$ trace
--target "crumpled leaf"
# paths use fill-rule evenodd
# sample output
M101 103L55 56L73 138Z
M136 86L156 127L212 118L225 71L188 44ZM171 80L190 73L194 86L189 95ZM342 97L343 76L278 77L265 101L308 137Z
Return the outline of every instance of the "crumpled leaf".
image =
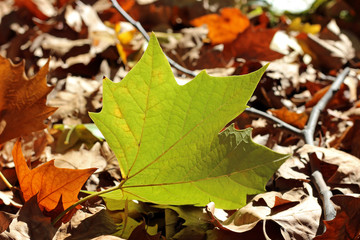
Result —
M328 23L326 28L322 30L319 36L309 34L301 33L296 37L298 42L302 48L304 52L310 55L312 59L312 63L317 67L326 69L330 70L335 69L340 69L346 62L355 57L355 51L351 41L345 34L341 32L334 19Z
M46 81L46 75L48 71L49 62L46 63L34 77L27 78L24 73L24 63L22 63L15 65L8 60L0 56L0 75L2 76L0 82L0 143L2 143L13 138L40 130L47 126L42 122L53 113L57 108L46 106L46 98L53 88L47 86Z
M20 186L25 202L29 201L33 196L37 195L38 204L40 209L44 212L50 213L56 217L56 213L52 212L54 209L58 209L58 215L63 210L69 207L73 204L78 201L77 196L82 186L88 178L96 169L94 168L78 170L61 168L54 167L54 160L48 162L34 169L30 170L27 165L21 149L21 144L19 140L14 144L13 155L16 171ZM61 206L59 206L59 202L62 202Z
M240 209L226 220L220 227L221 232L216 230L212 233L216 236L214 239L228 239L223 237L228 235L228 231L232 233L233 239L249 236L253 236L247 239L266 239L266 235L272 239L312 239L316 234L320 219L322 210L316 198L312 196L311 188L308 184L305 188L295 188L289 191L283 193L275 192L269 192L255 196L253 200L247 205ZM258 229L261 225L262 230Z
M68 223L62 225L59 229L56 234L55 239L65 239L69 238L76 239L92 239L96 237L101 235L112 234L117 231L117 226L110 217L107 211L105 211L104 206L99 206L95 207L90 207L77 211L72 218Z
M9 240L27 240L34 239L45 240L52 239L56 232L56 230L53 226L49 217L45 217L39 207L37 203L37 195L34 195L29 199L19 211L16 218L12 220L7 230L0 234L0 239Z
M313 152L321 153L324 155L320 162L323 162L334 165L338 167L335 172L330 170L329 166L321 167L321 171L324 176L327 176L325 180L328 185L333 188L337 188L346 193L360 193L360 160L352 155L342 151L332 148L327 148L319 147L308 145L304 145L298 152L302 154L305 154ZM331 174L327 174L327 170L331 172Z
M333 220L329 221L324 221L326 228L326 232L320 236L315 237L314 240L353 240L359 238L360 220L360 198L356 197L349 196L343 195L334 195L331 199L336 205L340 206L341 209L338 211L336 216Z
M122 199L137 200L162 204L181 205L190 204L203 207L210 201L215 202L220 209L234 209L245 205L245 194L255 194L263 191L265 184L274 172L289 155L279 154L252 142L250 129L238 131L232 125L220 134L217 134L225 125L243 111L266 67L247 75L226 77L210 77L203 71L194 80L182 86L178 85L154 35L152 35L147 51L138 63L120 83L114 83L107 79L103 80L104 104L101 113L90 113L90 116L103 134L118 159L122 176L124 181L121 189L102 195L109 201L117 201Z
M197 27L206 24L209 30L208 36L210 39L212 44L230 43L236 38L238 34L243 32L250 24L250 22L246 16L237 8L224 8L219 11L221 15L215 14L210 14L200 17L196 18L191 21L191 24Z

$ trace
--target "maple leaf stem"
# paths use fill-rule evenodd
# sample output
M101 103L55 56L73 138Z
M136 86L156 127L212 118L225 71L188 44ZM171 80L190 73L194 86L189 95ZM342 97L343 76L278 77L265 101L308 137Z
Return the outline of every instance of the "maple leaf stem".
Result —
M15 188L12 186L12 185L6 178L0 170L0 177L8 188L11 189Z
M66 209L62 212L52 221L52 225L54 226L66 213L73 209L78 205L81 204L94 197L99 196L106 193L114 191L118 189L121 189L123 185L126 181L126 179L122 179L124 180L121 180L120 184L114 187L106 189L106 190L98 192L93 193L81 199Z

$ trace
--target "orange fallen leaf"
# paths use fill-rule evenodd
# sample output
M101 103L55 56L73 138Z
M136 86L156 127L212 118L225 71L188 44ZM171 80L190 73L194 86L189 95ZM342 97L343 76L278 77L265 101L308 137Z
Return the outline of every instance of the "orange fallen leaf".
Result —
M302 129L304 128L306 124L308 119L308 115L305 113L299 113L301 114L294 112L290 111L285 107L280 108L282 109L271 109L269 110L272 114L285 122Z
M64 210L78 201L77 196L82 186L92 173L96 170L95 168L85 169L75 169L58 168L54 166L54 160L48 162L34 169L30 170L27 165L21 149L21 144L19 140L15 144L12 152L14 160L16 171L20 186L25 202L35 195L37 194L38 203L40 208L43 212L50 212L56 208L61 209L58 204L61 200Z
M198 27L199 26L206 24L209 30L208 36L210 39L212 44L230 43L235 40L238 34L243 32L250 25L250 21L248 19L239 9L235 8L223 8L220 12L221 15L215 14L209 14L192 20L191 24Z
M0 73L1 77L0 84L0 143L2 143L13 138L43 129L47 126L42 122L53 113L57 108L46 106L46 98L53 88L47 86L46 80L46 76L49 66L49 61L39 71L36 75L28 79L24 73L24 62L16 65L12 64L9 60L0 56Z

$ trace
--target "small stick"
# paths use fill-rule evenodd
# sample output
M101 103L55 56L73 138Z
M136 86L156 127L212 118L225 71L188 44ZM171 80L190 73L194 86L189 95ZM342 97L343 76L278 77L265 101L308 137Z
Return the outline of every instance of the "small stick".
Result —
M245 111L258 115L259 115L273 121L274 122L280 125L280 127L283 127L297 134L302 135L303 135L303 130L302 130L291 125L283 121L278 118L263 111L261 111L255 108L251 107L247 108L246 107Z
M337 77L329 89L325 94L313 108L312 110L306 126L303 132L306 143L310 145L314 145L314 137L315 129L317 125L320 114L325 108L328 103L333 96L339 89L345 78L348 74L350 69L347 66ZM327 186L319 167L317 161L315 153L309 154L311 171L311 176L314 184L319 194L323 204L324 220L330 220L334 219L336 215L336 211L330 199L332 197L332 193Z

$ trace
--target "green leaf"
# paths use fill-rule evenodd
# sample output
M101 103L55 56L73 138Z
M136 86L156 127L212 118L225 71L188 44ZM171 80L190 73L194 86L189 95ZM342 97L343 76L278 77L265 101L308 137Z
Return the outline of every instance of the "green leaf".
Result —
M212 77L202 71L190 82L182 86L177 84L170 67L155 37L152 35L147 49L142 58L120 83L114 83L106 78L103 83L103 110L99 113L90 113L91 117L102 133L117 157L124 182L121 189L102 195L113 206L121 199L131 199L162 204L204 206L213 200L218 208L235 209L245 205L245 194L254 194L264 191L264 186L273 173L288 156L276 153L252 142L250 136L251 130L236 131L232 126L218 134L225 125L244 110L266 67L247 75L226 77Z

